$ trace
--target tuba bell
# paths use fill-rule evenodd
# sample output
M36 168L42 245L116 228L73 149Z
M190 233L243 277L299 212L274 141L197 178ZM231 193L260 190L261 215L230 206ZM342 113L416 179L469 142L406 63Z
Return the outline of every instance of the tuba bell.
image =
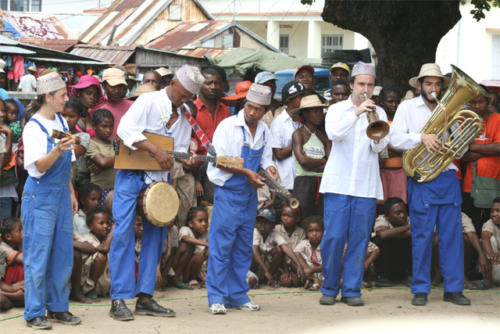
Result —
M468 110L462 110L463 106L470 100L480 95L488 95L486 91L465 73L452 64L452 76L450 85L440 101L436 99L438 103L420 133L433 134L438 136L442 143L440 150L434 153L429 153L423 144L405 152L403 156L403 167L407 175L419 183L434 180L456 157L460 157L483 128L483 121L475 112Z

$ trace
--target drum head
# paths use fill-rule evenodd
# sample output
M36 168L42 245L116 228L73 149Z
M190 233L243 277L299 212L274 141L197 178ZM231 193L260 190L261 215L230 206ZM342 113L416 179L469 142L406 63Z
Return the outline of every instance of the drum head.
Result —
M165 182L154 182L148 186L144 194L143 201L143 207L146 218L148 220L153 224L157 226L166 226L173 222L179 210L179 198L174 188L169 184Z

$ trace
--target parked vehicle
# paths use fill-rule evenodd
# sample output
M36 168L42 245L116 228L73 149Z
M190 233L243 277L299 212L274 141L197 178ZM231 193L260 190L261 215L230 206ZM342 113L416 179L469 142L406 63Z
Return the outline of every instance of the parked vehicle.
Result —
M330 88L331 84L329 77L329 70L326 68L314 68L315 72L314 73L315 84L313 87L313 89L322 95L327 90ZM277 79L276 86L277 84L277 88L275 96L276 99L281 100L281 91L284 85L290 81L294 80L293 76L296 69L290 69L288 70L284 70L276 72L275 75Z

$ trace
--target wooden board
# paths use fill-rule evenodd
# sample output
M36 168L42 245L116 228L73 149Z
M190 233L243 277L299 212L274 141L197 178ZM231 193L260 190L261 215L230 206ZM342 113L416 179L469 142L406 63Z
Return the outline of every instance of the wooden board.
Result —
M156 160L148 151L140 150L141 149L133 150L130 149L126 146L120 138L119 143L119 152L115 159L114 168L117 169L142 170L161 170L160 166ZM174 149L174 139L171 137L163 136L144 132L143 134L149 141L163 149L171 151Z

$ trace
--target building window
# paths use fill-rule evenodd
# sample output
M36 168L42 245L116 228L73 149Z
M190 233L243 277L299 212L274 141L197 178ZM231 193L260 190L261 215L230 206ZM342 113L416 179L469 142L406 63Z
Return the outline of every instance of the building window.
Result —
M2 10L15 11L24 11L28 12L29 11L40 12L41 10L41 0L1 0L0 3L0 7Z
M41 12L42 2L41 0L31 0L31 11L34 12Z
M181 21L182 17L181 5L175 4L171 4L169 7L169 20Z
M289 35L280 35L279 46L279 48L280 52L281 52L288 55L289 53Z
M341 50L343 47L343 35L322 35L322 53L321 57L326 58L330 55L336 50Z

